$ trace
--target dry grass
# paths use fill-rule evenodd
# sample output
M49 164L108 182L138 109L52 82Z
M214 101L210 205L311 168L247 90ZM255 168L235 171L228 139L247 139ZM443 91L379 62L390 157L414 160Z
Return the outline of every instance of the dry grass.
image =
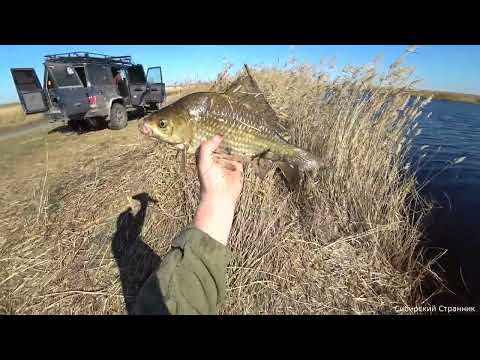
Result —
M261 182L247 168L245 188L235 216L231 239L231 247L234 257L228 268L228 301L222 312L229 314L339 314L391 313L399 306L420 304L427 301L420 287L422 280L433 275L422 255L420 244L422 215L428 210L415 191L415 178L402 170L405 151L404 133L414 122L425 102L417 102L406 108L407 94L394 86L387 92L372 91L369 97L361 99L361 91L368 88L370 72L351 73L346 79L338 79L334 88L310 66L293 66L285 69L256 69L253 73L272 106L290 128L292 142L331 159L334 167L307 180L299 193L290 193L278 174L271 174ZM168 250L172 239L192 219L198 200L198 187L193 158L189 159L185 173L180 170L175 151L148 141L139 136L133 123L126 131L128 141L100 149L94 144L87 150L94 156L80 158L56 185L47 186L49 174L47 165L32 187L36 192L2 205L0 249L0 313L66 314L116 314L128 312L142 283ZM158 202L141 208L131 197L144 191ZM227 79L219 79L215 87L221 88Z
M5 129L38 121L44 118L42 114L25 115L22 109L20 104L16 103L10 104L0 105L0 129Z

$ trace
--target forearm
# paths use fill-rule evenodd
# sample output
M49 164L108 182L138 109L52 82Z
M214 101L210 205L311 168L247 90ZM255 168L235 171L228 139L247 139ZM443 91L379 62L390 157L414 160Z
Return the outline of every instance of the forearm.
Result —
M204 196L201 200L196 212L193 223L194 226L206 233L211 237L225 246L227 243L232 225L234 215L235 205L232 201L213 197L215 196Z
M228 251L224 246L199 229L190 227L178 234L173 243L172 250L166 255L157 271L151 275L138 294L135 313L140 314L216 314L219 306L225 299L225 289L226 265L228 261Z

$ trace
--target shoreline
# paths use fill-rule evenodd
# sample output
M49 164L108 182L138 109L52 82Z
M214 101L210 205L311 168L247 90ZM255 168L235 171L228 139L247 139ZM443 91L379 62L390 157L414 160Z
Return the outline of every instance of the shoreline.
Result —
M472 104L480 105L480 95L467 94L461 93L456 93L443 91L421 90L408 90L409 93L415 96L428 97L433 96L433 100L445 100L455 102L467 103Z

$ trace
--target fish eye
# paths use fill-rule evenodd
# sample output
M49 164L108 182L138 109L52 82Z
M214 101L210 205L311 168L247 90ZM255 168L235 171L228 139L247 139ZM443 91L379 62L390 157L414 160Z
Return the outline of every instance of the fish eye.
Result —
M167 121L165 120L160 120L159 123L159 127L161 128L165 128L167 125Z

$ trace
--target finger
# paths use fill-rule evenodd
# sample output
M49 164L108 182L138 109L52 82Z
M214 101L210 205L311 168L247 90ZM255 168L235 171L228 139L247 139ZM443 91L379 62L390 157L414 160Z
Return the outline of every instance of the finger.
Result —
M233 172L236 171L236 167L232 164L232 162L223 158L219 158L215 157L214 159L215 163L222 167L225 171L226 170Z
M223 137L219 135L215 135L215 136L208 140L203 142L200 147L200 156L203 157L211 156L213 153L219 146L223 139Z
M210 167L213 162L213 158L212 156L214 152L218 147L224 138L218 135L217 135L212 138L202 143L199 148L197 161L201 167Z
M244 171L243 167L243 163L238 161L232 160L231 163L233 167L234 167L236 171L243 173Z
M213 156L214 156L217 158L221 158L227 160L242 162L243 158L241 156L237 155L227 154L218 149L219 151L214 152Z
M236 171L243 172L243 163L240 161L234 158L228 157L224 157L223 155L213 154L214 161L220 164L224 164L228 166L232 171Z

